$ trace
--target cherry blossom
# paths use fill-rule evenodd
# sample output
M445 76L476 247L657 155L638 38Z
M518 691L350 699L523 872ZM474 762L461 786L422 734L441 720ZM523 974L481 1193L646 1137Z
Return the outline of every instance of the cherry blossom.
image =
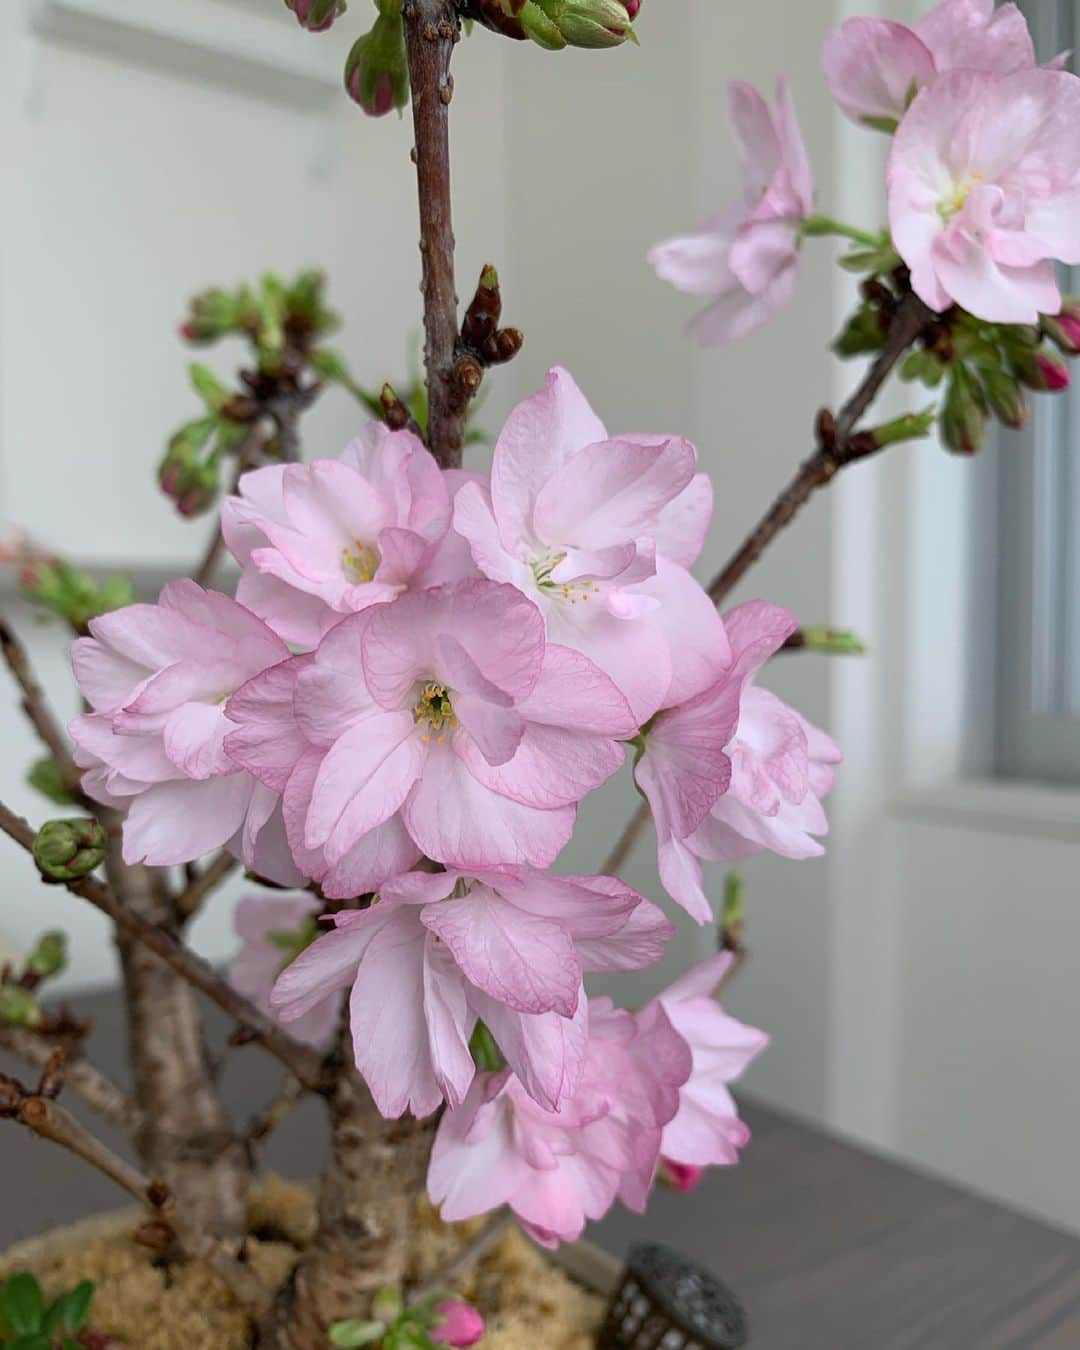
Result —
M270 466L247 473L240 479L239 494L223 503L222 526L226 543L243 568L236 598L267 621L286 640L310 647L343 616L394 598L411 584L423 584L421 573L431 563L450 522L450 498L444 478L425 445L409 430L392 432L382 423L370 422L337 459L320 459L311 463Z
M691 330L704 345L718 345L741 338L763 325L791 301L798 276L800 226L813 210L813 178L806 150L786 81L778 80L775 114L755 87L741 81L730 85L730 116L738 147L743 179L743 201L709 219L694 233L663 241L650 251L649 260L660 277L689 294L712 297L712 303L692 321Z
M165 866L194 860L223 845L253 849L256 835L273 813L276 800L226 756L223 743L230 728L224 705L230 694L256 674L290 656L287 646L259 619L235 601L184 579L168 583L156 604L135 604L90 621L90 637L77 639L71 650L76 681L93 711L75 719L70 726L85 790L97 800L126 810L122 851L126 862Z
M557 367L549 372L545 389L519 405L509 416L496 444L489 490L477 483L463 487L455 498L454 529L468 540L477 567L486 577L515 586L542 610L549 640L581 652L613 679L641 723L653 714L674 686L681 697L709 684L729 657L722 625L705 593L686 569L698 557L712 513L712 493L706 476L698 473L696 449L685 439L631 435L611 438L569 373Z
M277 1015L288 1023L306 1015L333 990L351 988L350 1017L356 1062L384 1116L428 1115L445 1100L458 1107L470 1089L476 1068L468 1045L478 1018L487 1025L526 1093L553 1111L574 1091L583 1068L589 1022L582 982L585 971L635 969L659 960L674 930L656 907L621 882L605 877L558 877L521 868L488 873L412 872L383 885L376 905L335 915L335 930L319 938L282 972L270 1001Z
M229 967L229 980L233 987L248 997L264 1012L272 1013L270 994L280 973L317 935L316 919L324 905L313 896L276 897L255 895L241 898L234 913L234 926L241 944ZM298 1039L317 1047L326 1047L336 1031L341 1011L341 997L339 991L332 991L304 1016L292 1024L291 1030Z
M1058 314L1062 301L1052 262L1080 263L1080 139L1074 133L1080 119L1080 79L1066 72L1032 69L1002 77L966 70L944 76L917 97L894 139L888 170L889 213L895 247L911 270L913 290L934 310L943 311L955 302L985 321L1034 325L1041 313Z
M671 897L702 924L713 917L703 886L701 859L736 861L767 849L789 858L808 858L824 852L815 837L827 833L827 820L820 800L831 788L841 753L833 741L771 693L754 685L753 677L798 626L789 611L755 600L730 611L724 618L734 655L733 665L711 689L684 704L662 712L649 727L635 776L650 803L656 828L660 876Z
M511 1072L478 1075L462 1105L444 1114L433 1147L428 1176L428 1194L448 1223L462 1220L508 1204L531 1237L548 1248L580 1237L587 1221L600 1219L617 1199L641 1213L656 1173L663 1130L679 1110L679 1090L692 1071L691 1051L660 1005L654 1004L637 1016L614 1008L609 999L593 999L590 1005L588 1041L577 1091L556 1112L543 1110Z
M415 592L349 617L331 631L296 677L291 699L259 692L279 683L272 671L230 704L229 715L243 725L255 701L262 705L257 731L228 738L228 751L243 768L265 775L260 762L293 759L302 741L318 748L320 758L305 757L302 782L290 775L285 796L286 816L296 818L294 839L305 850L323 850L326 862L334 867L369 834L399 814L410 839L425 856L451 865L550 864L571 834L578 801L612 775L625 759L621 742L635 735L637 725L622 695L602 672L578 652L546 642L540 612L514 588L485 581L469 581Z
M823 64L830 90L845 114L854 121L892 130L900 122L914 97L940 75L961 69L1004 75L1036 66L1034 47L1026 19L1014 3L995 7L995 0L944 0L911 27L891 20L859 17L850 19L824 39Z
M749 1142L750 1132L740 1118L728 1085L739 1077L767 1044L769 1036L726 1015L714 998L716 990L731 969L733 957L725 951L700 963L652 1001L662 1007L675 1030L685 1039L692 1053L692 1073L679 1090L679 1111L664 1127L661 1151L667 1173L681 1190L694 1188L704 1167L737 1164L739 1151Z

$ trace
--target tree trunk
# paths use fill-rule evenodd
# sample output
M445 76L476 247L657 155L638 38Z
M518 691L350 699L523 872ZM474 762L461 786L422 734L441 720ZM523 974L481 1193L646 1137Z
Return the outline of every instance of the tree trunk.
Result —
M298 1267L292 1284L283 1291L268 1327L264 1327L258 1343L262 1350L325 1350L329 1327L340 1320L365 1316L372 1296L384 1285L401 1286L408 1266L414 1205L422 1187L436 1118L420 1121L408 1116L395 1122L382 1119L361 1076L351 1066L353 1052L346 1013L341 1038L345 1067L327 1103L330 1117L330 1158L320 1186L318 1234Z
M251 1174L246 1154L219 1097L204 1036L202 1017L192 987L135 939L118 932L117 939L125 989L130 1054L136 1099L143 1118L134 1140L146 1173L170 1187L189 1224L214 1237L239 1240L244 1233L247 1185ZM112 836L106 867L111 885L131 908L168 931L177 932L179 925L159 871L122 863L118 830Z

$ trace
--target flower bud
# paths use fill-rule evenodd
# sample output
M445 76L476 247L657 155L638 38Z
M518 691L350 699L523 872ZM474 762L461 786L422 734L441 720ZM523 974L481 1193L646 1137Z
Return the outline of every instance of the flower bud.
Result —
M1066 298L1061 311L1057 316L1042 316L1041 327L1044 334L1051 339L1065 355L1072 357L1080 355L1080 300L1073 298Z
M404 1309L404 1305L400 1291L394 1286L388 1285L380 1288L373 1298L371 1311L373 1318L388 1324L392 1324L400 1318Z
M1064 361L1043 349L1035 351L1024 348L1010 351L1009 360L1014 376L1025 386L1039 392L1061 392L1070 386L1070 372Z
M523 0L468 0L465 12L492 30L516 39L529 39L549 50L559 50L569 45L591 48L612 47L628 40L637 42L632 23L640 8L640 0Z
M37 1001L31 992L17 985L0 985L0 1024L33 1027L39 1026L42 1021L42 1013Z
M26 970L31 974L43 979L59 974L67 965L67 936L61 931L51 931L42 935L26 962Z
M395 108L403 109L409 101L409 81L402 20L398 15L380 13L370 31L354 43L347 59L345 71L345 88L350 98L370 116L383 116Z
M46 822L38 832L32 847L33 856L42 875L48 880L63 882L86 876L101 864L105 856L106 838L105 831L97 821L92 819L67 819Z
M987 416L982 392L964 365L958 363L953 370L941 415L942 439L947 448L958 453L973 454L980 450L984 441Z
M626 40L637 41L631 22L631 16L623 0L535 0L539 7L555 25L567 44L587 48L603 48L619 45Z
M1026 424L1029 414L1029 405L1022 388L1017 380L1001 369L990 369L982 372L982 382L991 410L1002 424L1014 430L1020 429Z
M663 1184L681 1193L689 1193L696 1189L704 1174L704 1168L696 1165L679 1163L662 1158L659 1178Z
M333 24L346 10L346 0L285 0L286 5L294 14L301 27L310 32L322 32L328 30Z
M445 1300L437 1305L435 1311L441 1321L431 1332L431 1339L435 1344L448 1345L454 1347L470 1347L478 1343L484 1335L485 1327L484 1319L478 1311L470 1305L459 1300Z

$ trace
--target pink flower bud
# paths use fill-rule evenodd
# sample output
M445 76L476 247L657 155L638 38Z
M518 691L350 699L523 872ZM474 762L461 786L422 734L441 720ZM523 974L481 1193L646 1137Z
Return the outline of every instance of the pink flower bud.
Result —
M635 20L640 12L642 0L623 0L631 21Z
M702 1178L705 1169L701 1166L679 1163L664 1158L662 1163L663 1173L663 1180L673 1189L682 1193L689 1193L696 1189Z
M438 1305L436 1312L443 1320L431 1333L431 1338L435 1343L457 1347L469 1347L478 1343L484 1334L485 1328L484 1319L477 1310L470 1305L459 1300L447 1300Z
M1047 391L1058 392L1069 389L1071 378L1069 368L1055 358L1044 353L1037 353L1036 362L1043 381L1042 387Z
M323 32L329 29L335 21L345 10L344 0L285 0L286 5L295 15L300 25L309 32Z

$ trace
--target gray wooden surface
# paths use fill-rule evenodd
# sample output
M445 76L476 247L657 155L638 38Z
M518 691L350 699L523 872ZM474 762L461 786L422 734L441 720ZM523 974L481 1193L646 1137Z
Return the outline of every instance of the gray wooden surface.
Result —
M745 1113L755 1133L742 1167L716 1172L689 1198L659 1190L645 1218L617 1211L588 1234L616 1254L639 1238L668 1241L715 1270L738 1292L749 1312L755 1350L1080 1350L1080 1240L855 1149L764 1109L747 1105ZM126 1201L110 1184L47 1143L35 1141L14 1125L0 1124L0 1245ZM267 1149L268 1165L298 1179L316 1174L324 1155L319 1104L307 1103L287 1121ZM254 1114L275 1089L276 1069L257 1048L230 1052L224 1083L240 1118ZM123 1060L123 1036L116 1000L98 997L79 1006L95 1016L94 1052L98 1062L120 1076ZM0 1072L17 1068L0 1052Z

